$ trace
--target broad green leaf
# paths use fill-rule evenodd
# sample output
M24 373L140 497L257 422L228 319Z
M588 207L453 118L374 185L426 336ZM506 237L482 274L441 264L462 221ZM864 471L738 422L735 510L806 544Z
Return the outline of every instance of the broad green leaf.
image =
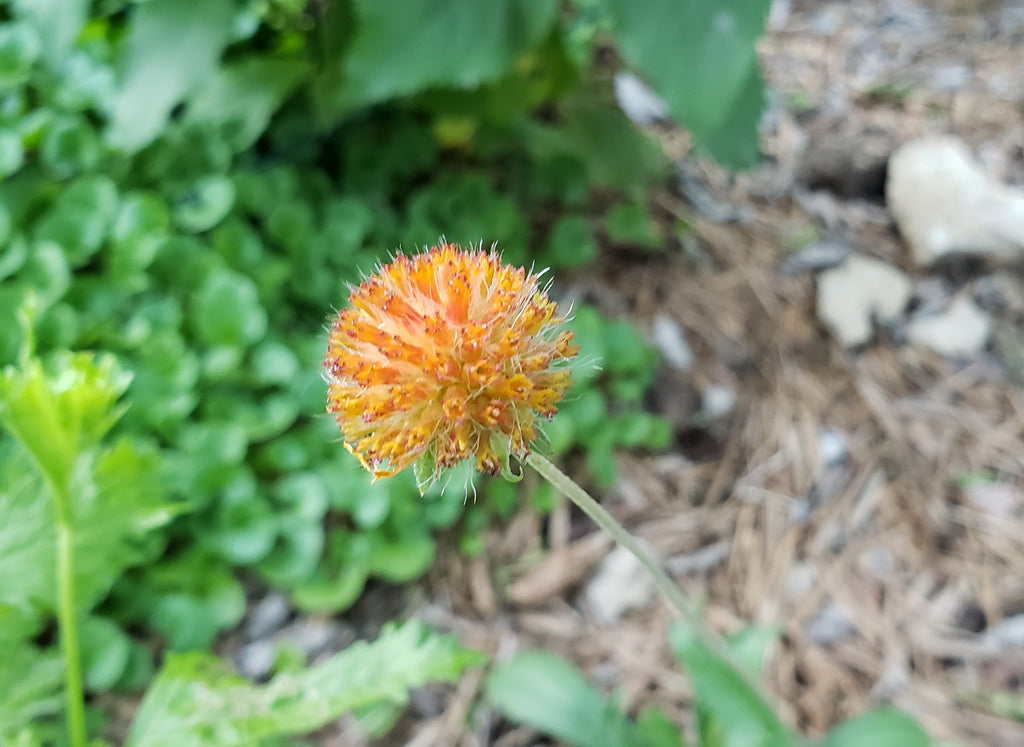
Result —
M394 540L388 539L378 533L371 535L371 550L369 558L369 566L372 573L391 582L398 583L410 581L418 577L428 569L434 560L436 549L435 541L430 534L422 531L417 533L410 533Z
M0 25L0 91L16 87L27 80L34 64L42 51L42 45L38 31L27 23L8 23Z
M350 105L372 103L438 86L468 88L498 77L513 67L518 57L538 43L551 28L559 7L555 0L500 0L482 4L474 0L396 0L387 4L369 0L356 0L356 36L345 59L343 99Z
M105 175L91 174L78 178L61 191L60 195L36 225L34 235L38 240L53 242L59 245L66 255L66 262L75 268L86 264L102 245L114 220L118 206L118 190L113 181Z
M121 201L110 231L112 242L110 251L112 271L117 274L126 274L144 270L151 264L167 234L170 224L170 216L166 203L155 193L140 191L126 194Z
M222 50L231 36L234 4L231 0L204 0L200 2L186 2L182 0L151 0L133 5L129 21L128 35L122 51L120 88L115 99L107 139L114 146L129 152L137 151L155 139L163 128L172 109L215 71Z
M481 664L484 658L477 652L460 647L453 637L439 636L415 620L399 626L387 626L374 643L359 642L322 663L295 674L280 674L265 685L254 685L230 672L222 661L205 654L169 656L158 678L147 692L128 736L128 747L225 747L254 744L270 737L310 733L347 711L382 703L406 704L409 689L437 681L453 681L467 668Z
M273 113L302 80L309 70L308 64L301 60L276 59L253 56L220 66L210 78L204 82L190 101L187 113L188 120L214 123L228 128L230 142L237 152L252 145L265 130Z
M852 718L835 727L820 743L820 747L860 747L865 744L874 747L927 747L932 743L926 733L912 717L896 709L878 709Z
M143 624L160 634L172 650L202 649L208 647L219 632L237 625L245 612L246 600L244 589L231 571L213 555L193 546L183 554L167 558L125 575L113 590L104 609L122 621Z
M670 644L679 660L685 665L695 691L702 745L706 747L784 747L793 743L778 716L749 683L731 664L724 660L688 629L682 625L675 625L670 631Z
M234 565L250 565L259 561L269 553L277 537L279 521L273 509L260 493L256 479L251 471L242 467L234 478L223 488L213 517L196 517L202 523L205 543Z
M297 586L293 594L293 599L299 609L314 612L332 612L347 609L360 595L369 576L370 538L366 532L350 532L339 529L332 532L328 538L325 556L311 579Z
M19 170L24 162L24 146L21 138L15 131L6 130L0 130L0 179L6 178ZM0 236L0 243L4 243L10 228L10 211L5 207L6 219L8 228Z
M265 335L268 324L267 313L260 304L256 286L250 278L230 270L223 269L211 273L192 298L191 309L194 325L198 334L203 341L212 345L240 346L255 343Z
M184 230L191 233L202 233L214 227L227 216L234 204L235 198L235 188L233 182L225 176L217 175L207 175L196 180L186 195L179 201L174 214L175 222Z
M89 171L95 167L101 157L101 147L99 138L92 126L81 116L63 116L51 119L43 129L39 146L40 161L59 179L65 179L78 173Z
M665 161L658 147L650 138L640 131L617 109L609 105L595 101L590 97L578 96L562 104L560 121L556 124L547 124L533 120L522 122L517 133L529 153L542 162L568 157L581 164L592 183L626 189L642 186L651 180Z
M764 102L764 85L760 75L754 43L763 31L771 0L725 0L715 3L698 0L603 0L611 17L618 48L629 63L640 70L666 102L672 115L693 134L696 145L727 167L747 167L754 163L758 155L757 125Z
M81 621L79 629L85 685L92 690L107 690L116 685L124 673L131 655L132 643L127 634L116 624L107 618L96 616L91 616Z
M524 724L573 745L584 747L622 747L629 744L631 726L623 713L618 710L571 665L554 655L540 651L531 651L519 655L494 669L486 681L486 695L499 711L514 722Z
M309 520L293 515L285 515L280 522L279 532L275 546L257 565L258 570L273 584L281 586L291 586L308 580L313 576L323 552L325 540L324 529L318 520Z
M55 68L61 64L78 35L86 20L89 4L88 0L16 0L13 4L17 15L32 25L38 32L43 45L43 56L50 65Z
M760 676L769 648L779 639L780 631L777 627L750 625L739 632L727 638L727 645L736 663L750 676L756 678Z

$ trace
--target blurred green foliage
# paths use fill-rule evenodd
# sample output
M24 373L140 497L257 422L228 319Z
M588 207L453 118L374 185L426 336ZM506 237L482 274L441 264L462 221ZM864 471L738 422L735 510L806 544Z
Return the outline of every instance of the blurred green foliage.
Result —
M399 583L417 578L434 560L436 533L459 523L463 550L479 549L483 527L514 509L517 494L498 482L484 486L485 499L465 513L462 491L437 487L421 498L409 474L376 483L339 447L336 427L326 416L319 372L325 320L357 280L390 251L448 240L468 244L496 242L509 262L561 268L587 264L606 241L642 251L658 247L661 234L645 209L645 191L667 172L657 147L608 102L599 51L616 41L627 61L649 76L702 149L730 165L753 161L762 95L752 45L767 10L766 0L731 0L710 17L699 2L621 4L605 0L479 3L261 0L8 0L0 3L0 313L10 320L31 298L38 308L32 331L42 358L63 350L102 350L130 379L108 464L160 482L146 497L174 500L174 519L131 546L131 562L111 561L116 542L95 555L82 630L88 688L139 688L154 670L149 635L175 651L203 649L244 615L246 597L236 569L288 591L299 610L334 612L353 604L370 578ZM639 400L651 380L655 356L633 328L583 305L572 322L589 361L549 433L555 454L578 452L600 485L613 481L615 448L664 448L668 425L643 411ZM47 557L25 574L25 557L12 555L7 520L0 522L0 586L18 599L0 599L0 630L20 641L35 634L53 609ZM48 520L37 503L41 479L11 439L0 440L1 514L26 513L45 539ZM695 44L695 64L711 49L701 29L728 48L726 85L708 86L706 65L676 64L681 45ZM11 724L55 710L47 698L26 699L24 687L13 700L0 699L0 714L21 713ZM16 324L0 325L0 364L14 363L25 340ZM19 665L34 682L52 682L53 663L41 652ZM113 508L96 521L136 516ZM550 494L538 490L535 505L551 505Z
M786 729L775 712L749 682L759 678L767 652L779 633L771 628L752 626L725 640L735 666L711 649L696 632L679 623L670 628L670 645L679 662L685 666L694 690L696 744L702 747L795 747L812 744L821 747L928 747L932 741L912 717L891 708L879 708L839 724L822 739L807 741ZM599 692L578 670L552 654L528 650L493 668L486 682L486 698L512 722L524 724L568 744L583 747L681 747L689 743L679 729L656 705L647 707L632 720L615 700Z

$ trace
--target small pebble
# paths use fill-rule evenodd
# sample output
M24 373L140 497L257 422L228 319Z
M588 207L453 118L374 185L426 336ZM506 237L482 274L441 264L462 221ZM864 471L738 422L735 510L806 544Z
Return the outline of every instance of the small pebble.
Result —
M685 337L683 330L673 317L663 312L653 318L651 333L651 341L659 351L666 362L674 368L681 371L689 370L692 366L694 361L694 355Z

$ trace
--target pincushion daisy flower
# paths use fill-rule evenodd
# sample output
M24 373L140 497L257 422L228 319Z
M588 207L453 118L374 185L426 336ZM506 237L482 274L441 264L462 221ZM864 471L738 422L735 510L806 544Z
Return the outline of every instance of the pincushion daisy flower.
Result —
M704 630L695 611L651 553L579 485L531 447L541 434L539 420L552 417L570 382L568 365L578 352L565 320L540 283L540 275L504 264L496 251L467 251L446 242L413 256L398 255L351 291L348 307L337 313L330 327L324 370L328 385L327 411L335 417L346 447L376 479L393 475L413 464L421 490L437 479L444 470L471 458L479 471L510 476L508 461L511 456L536 470L640 561L656 585L698 638L706 642L742 678L724 645Z
M335 418L347 447L378 480L415 465L420 487L432 483L445 470L468 458L473 460L478 471L496 474L506 469L509 454L523 460L540 434L540 419L551 418L571 379L567 363L578 353L564 319L540 283L540 275L504 264L496 251L467 251L449 243L412 256L397 256L352 290L348 306L336 315L330 329L324 368L328 386L327 409Z

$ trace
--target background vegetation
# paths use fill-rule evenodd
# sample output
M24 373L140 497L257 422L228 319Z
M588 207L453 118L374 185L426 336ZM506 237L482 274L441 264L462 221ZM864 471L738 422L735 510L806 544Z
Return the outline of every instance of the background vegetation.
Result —
M753 46L767 14L767 0L722 3L614 0L327 2L288 0L11 0L0 4L0 310L0 363L7 365L0 406L7 433L0 441L0 649L11 653L0 658L0 742L28 744L63 740L55 551L62 485L70 502L80 635L87 692L147 693L127 741L133 744L243 744L275 735L310 732L340 712L386 704L396 714L411 686L455 677L482 658L412 622L390 627L375 643L352 646L324 664L253 686L204 652L245 614L247 591L268 586L284 590L301 612L340 613L355 602L369 580L412 582L432 564L437 531L453 530L466 554L480 550L480 531L527 499L543 509L552 495L488 482L473 505L457 490L418 495L408 474L374 484L339 448L319 376L324 321L360 277L389 252L437 242L497 243L508 261L562 269L587 265L601 246L660 247L671 236L647 211L647 190L668 172L659 151L609 100L609 76L622 62L645 74L702 151L730 166L750 165L757 156L756 126L764 95ZM581 305L573 322L581 345L602 367L582 373L549 434L556 454L580 453L597 485L613 481L613 449L665 447L670 428L640 406L656 359L631 325ZM88 713L92 734L108 734L100 709ZM200 704L235 703L230 715Z

